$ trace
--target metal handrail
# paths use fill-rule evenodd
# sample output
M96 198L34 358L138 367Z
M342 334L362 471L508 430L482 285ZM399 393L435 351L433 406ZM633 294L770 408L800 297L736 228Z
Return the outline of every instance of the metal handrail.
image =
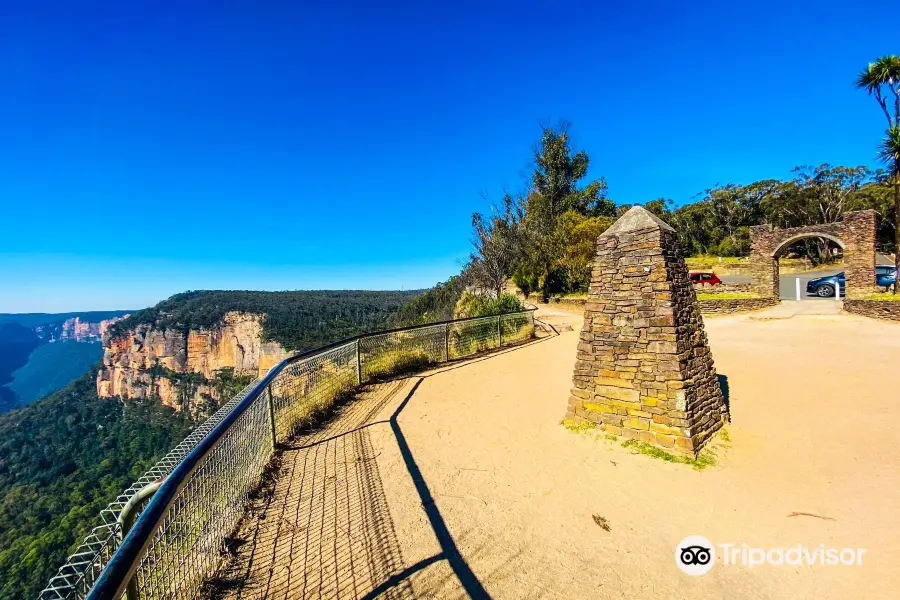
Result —
M225 403L123 492L100 513L101 524L93 528L88 535L49 581L47 587L39 594L39 600L75 600L84 598L121 541L120 516L126 504L148 484L164 479L214 426L221 419L230 412L235 405L255 387L258 379L247 385L236 395Z
M398 328L354 336L286 358L272 368L232 410L208 432L171 472L148 503L100 574L87 596L87 600L116 600L123 595L157 529L181 490L204 459L217 447L224 435L232 426L269 388L272 383L289 365L355 342L357 355L357 369L359 369L359 342L368 338L445 325L448 333L450 325L487 318L497 318L501 347L502 343L502 318L506 316L531 314L536 309L531 309L501 314L450 320ZM361 369L357 376L357 384L364 382ZM448 344L445 360L450 361ZM268 398L271 405L271 391ZM273 428L273 447L275 441Z
M164 482L164 478L147 485L140 489L135 495L131 497L122 510L117 522L119 526L120 535L126 535L131 528L145 500L147 500L155 494ZM138 600L137 591L132 578L126 586L126 600Z

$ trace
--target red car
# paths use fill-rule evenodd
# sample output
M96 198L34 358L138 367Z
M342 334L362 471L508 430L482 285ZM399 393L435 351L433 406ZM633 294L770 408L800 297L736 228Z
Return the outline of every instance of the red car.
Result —
M722 284L722 282L715 273L709 272L690 272L691 283L703 285L717 285Z

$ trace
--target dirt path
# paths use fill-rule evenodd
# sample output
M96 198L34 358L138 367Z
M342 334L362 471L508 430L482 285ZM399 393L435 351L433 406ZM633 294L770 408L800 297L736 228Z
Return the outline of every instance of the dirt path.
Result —
M580 322L578 317L557 309L544 316L562 331L559 336L414 378L374 387L322 432L299 441L286 453L273 498L261 502L243 529L238 561L228 573L230 598L376 597L419 598L493 597L498 598L894 598L900 582L900 520L900 463L896 458L898 407L888 391L895 356L900 355L900 326L851 316L804 316L768 321L739 317L708 319L707 327L718 372L727 377L733 421L729 443L717 443L717 465L702 472L633 453L600 435L571 433L559 424L565 409ZM867 548L862 566L718 566L701 578L681 574L674 562L675 545L688 534L701 534L714 541L769 547L805 545ZM609 523L609 532L596 524L596 517Z

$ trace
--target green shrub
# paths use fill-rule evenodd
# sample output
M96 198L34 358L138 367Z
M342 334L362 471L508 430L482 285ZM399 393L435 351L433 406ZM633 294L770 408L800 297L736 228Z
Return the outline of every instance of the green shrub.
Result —
M496 298L492 298L466 291L460 297L454 309L454 318L464 318L497 315L525 310L518 298L514 294L504 293Z
M437 285L414 298L400 307L397 313L396 321L399 326L408 326L449 320L453 318L453 309L465 289L465 280L463 276L458 275L452 277L445 282Z
M536 292L540 290L540 277L536 274L524 268L521 268L515 272L512 277L514 283L527 298L532 292Z
M451 325L450 333L450 355L452 359L472 355L487 350L498 347L499 343L497 320L493 319L468 321Z
M749 255L750 250L749 231L749 227L740 227L735 235L728 236L724 238L717 244L711 245L708 250L709 253L717 256L732 257L745 256Z

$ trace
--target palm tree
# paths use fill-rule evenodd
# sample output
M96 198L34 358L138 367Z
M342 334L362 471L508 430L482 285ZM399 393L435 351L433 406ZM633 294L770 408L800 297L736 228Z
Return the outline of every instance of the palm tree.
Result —
M885 137L878 148L878 158L887 164L894 183L895 245L895 265L900 273L900 56L888 55L878 59L859 74L856 84L859 89L864 89L876 99L887 120L888 126ZM893 96L893 111L888 107L889 94ZM894 293L897 294L899 285L894 285Z

